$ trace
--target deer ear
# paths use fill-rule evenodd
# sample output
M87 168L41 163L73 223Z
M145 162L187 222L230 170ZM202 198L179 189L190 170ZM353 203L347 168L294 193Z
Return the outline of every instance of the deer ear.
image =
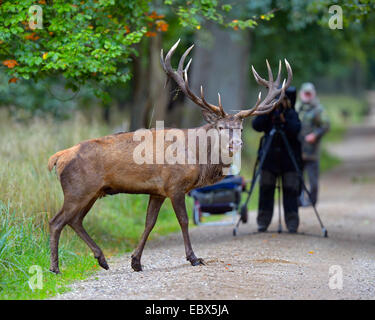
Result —
M205 121L211 124L212 124L216 123L220 118L221 120L221 116L218 115L211 111L210 111L203 109L202 110L202 114Z

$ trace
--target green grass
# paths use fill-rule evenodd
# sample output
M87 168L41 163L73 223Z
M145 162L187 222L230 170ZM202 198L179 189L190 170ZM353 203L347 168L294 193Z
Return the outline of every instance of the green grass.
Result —
M333 128L344 128L348 125L355 123L360 123L368 111L368 106L367 101L363 98L358 98L353 96L345 95L320 95L320 102L323 104L333 126ZM344 115L344 110L347 114L346 118Z
M361 98L361 99L351 96L343 95L338 96L336 95L323 95L319 97L322 104L323 104L330 120L331 127L329 132L324 137L322 142L321 163L321 171L324 172L330 170L341 163L341 160L329 152L329 144L335 142L341 141L344 137L348 126L352 124L357 124L361 122L368 111L368 104L365 99ZM346 112L346 117L344 112L344 111Z
M69 249L74 246L74 241L68 245L65 240L60 247L60 255L64 271L63 275L56 276L48 271L49 264L48 236L44 231L44 226L33 223L33 218L19 218L12 212L10 207L0 201L0 215L1 219L0 240L0 299L41 299L65 291L64 285L74 280L83 279L94 272L97 269L95 261L88 255L84 255L80 256ZM42 278L43 290L36 289L32 290L28 282L34 273L29 273L30 267L34 265L41 266L43 273L43 280Z
M357 124L361 122L368 111L369 106L365 99L361 98L361 99L350 96L346 96L344 95L340 96L334 95L324 95L320 97L321 104L323 104L330 120L331 125L330 130L324 137L323 146L326 147L327 143L336 142L342 140L346 132L347 127L353 124ZM347 116L344 115L343 111L347 111Z

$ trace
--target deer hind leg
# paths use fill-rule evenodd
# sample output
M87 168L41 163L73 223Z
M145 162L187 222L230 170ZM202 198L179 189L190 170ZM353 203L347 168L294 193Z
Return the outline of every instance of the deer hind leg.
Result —
M62 229L64 228L67 223L68 217L66 216L64 206L63 206L61 210L49 221L50 233L50 242L51 260L50 271L56 273L56 274L60 273L59 267L58 250L59 241Z
M110 269L108 265L102 250L100 248L89 235L83 226L83 220L86 215L93 205L97 199L97 197L93 197L87 204L87 205L80 209L77 215L75 215L73 219L70 220L68 224L88 246L92 251L100 266L106 270Z
M50 271L51 271L57 274L60 273L59 266L58 249L60 236L62 231L64 227L68 224L74 228L73 225L79 225L79 219L84 217L95 201L96 197L93 202L88 202L87 206L82 208L82 205L78 204L78 200L68 197L64 199L64 203L62 209L49 221L50 233L51 264ZM75 230L78 234L80 233L76 230ZM82 224L82 219L80 223ZM79 229L79 227L76 228Z
M188 221L189 223L185 202L185 194L178 194L178 195L171 197L172 205L181 228L183 236L185 248L186 255L186 259L194 266L200 265L204 265L203 259L196 257L194 253L192 248L188 231Z
M142 253L147 239L155 224L161 207L166 197L159 197L151 195L149 200L146 219L145 225L145 229L143 233L140 241L137 247L133 253L131 257L132 257L131 265L134 271L142 271L141 260Z

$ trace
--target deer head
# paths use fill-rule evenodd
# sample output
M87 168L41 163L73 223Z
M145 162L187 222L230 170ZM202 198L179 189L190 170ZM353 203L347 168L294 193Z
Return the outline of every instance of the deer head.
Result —
M268 80L262 79L252 65L252 71L257 83L268 88L268 93L262 102L261 97L261 92L259 92L258 99L255 105L251 108L242 110L234 114L227 114L222 106L220 94L218 92L218 105L213 105L205 100L203 88L201 85L200 97L196 96L189 87L188 78L188 70L193 59L190 59L185 68L184 66L185 59L195 45L189 47L182 56L179 62L177 70L173 70L171 63L171 58L177 47L180 41L179 39L172 47L164 58L163 50L161 50L161 63L164 70L168 76L174 80L185 95L201 108L204 119L219 131L226 130L230 135L228 147L230 154L241 149L242 143L241 133L243 128L242 124L244 119L248 117L269 113L282 101L286 90L289 86L292 80L292 70L286 58L285 63L288 75L287 81L284 79L280 87L281 71L281 61L279 61L279 68L277 77L275 81L273 79L273 74L270 66L267 60L266 61L268 72Z

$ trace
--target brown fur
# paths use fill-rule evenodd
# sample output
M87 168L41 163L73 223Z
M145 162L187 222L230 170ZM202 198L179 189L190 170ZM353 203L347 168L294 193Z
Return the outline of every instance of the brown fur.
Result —
M60 234L65 225L71 226L93 251L101 266L107 270L108 266L101 250L89 236L82 226L82 222L85 216L97 199L104 196L120 193L149 194L150 198L146 221L146 228L139 245L132 257L132 266L134 270L141 270L140 260L143 248L156 220L161 205L166 197L170 198L183 232L187 259L194 265L203 263L201 259L196 258L190 244L188 233L188 219L185 206L185 194L195 188L214 183L223 178L222 170L223 164L210 164L210 152L208 147L207 154L208 164L136 164L133 159L133 151L140 142L134 141L132 132L128 132L84 141L70 148L58 152L49 158L48 167L50 171L55 167L64 193L64 203L62 208L59 212L50 222L51 240L51 271L58 273L58 243ZM198 129L208 130L216 126L209 124ZM153 137L155 142L156 130L152 130ZM185 149L186 154L188 144L186 140ZM166 147L172 142L164 142ZM171 129L164 129L165 133Z

